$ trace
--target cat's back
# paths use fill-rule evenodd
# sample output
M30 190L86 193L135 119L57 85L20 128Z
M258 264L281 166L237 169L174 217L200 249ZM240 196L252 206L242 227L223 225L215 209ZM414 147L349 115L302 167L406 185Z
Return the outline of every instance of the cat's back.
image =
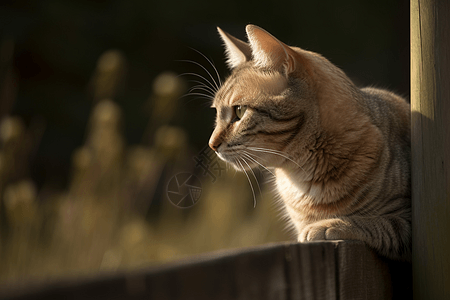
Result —
M396 94L386 90L374 88L363 88L361 91L363 99L363 104L372 121L382 132L385 137L390 140L395 139L396 144L398 143L400 138L409 147L410 139L410 106L405 99Z
M380 179L378 188L384 197L388 199L394 196L397 197L400 195L405 199L409 199L410 191L410 162L411 148L410 139L411 135L410 126L410 105L401 97L391 92L385 90L372 88L360 89L364 98L364 105L374 125L381 131L383 138L383 149L379 163L380 165L379 173ZM404 200L408 202L391 203L391 205L398 204L403 205L408 212L409 200Z

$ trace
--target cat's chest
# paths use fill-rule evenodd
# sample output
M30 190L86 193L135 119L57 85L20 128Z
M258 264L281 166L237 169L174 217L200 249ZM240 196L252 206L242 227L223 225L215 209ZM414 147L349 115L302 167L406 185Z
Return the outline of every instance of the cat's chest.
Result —
M276 171L276 182L277 190L284 202L288 205L294 206L301 205L304 199L309 198L308 188L307 184L299 178L293 178L293 176L289 176L285 171L278 169Z

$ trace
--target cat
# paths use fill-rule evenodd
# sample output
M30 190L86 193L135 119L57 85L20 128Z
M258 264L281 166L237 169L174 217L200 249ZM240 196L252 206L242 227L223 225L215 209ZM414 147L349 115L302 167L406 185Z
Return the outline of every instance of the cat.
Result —
M372 88L357 88L342 70L320 55L297 47L288 46L263 29L250 24L246 28L249 44L217 28L226 48L227 63L232 72L215 94L212 105L216 110L216 125L209 141L210 146L222 160L229 162L238 170L247 171L261 166L274 173L276 188L281 198L288 216L296 230L299 242L323 240L361 240L383 256L396 260L411 261L410 130L410 106L403 98L389 91Z

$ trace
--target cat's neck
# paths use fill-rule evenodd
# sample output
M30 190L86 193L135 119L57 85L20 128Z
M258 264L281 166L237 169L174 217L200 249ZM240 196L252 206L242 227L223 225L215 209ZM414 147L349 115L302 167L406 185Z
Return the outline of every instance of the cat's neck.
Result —
M376 128L368 122L363 122L361 127L350 132L344 131L339 136L335 133L329 132L322 132L308 145L290 151L296 159L297 166L287 161L281 166L275 170L277 189L284 202L297 208L302 207L315 207L316 211L318 206L322 206L332 214L331 210L346 206L349 202L356 200L347 195L354 195L359 186L364 186L362 181L366 181L371 172L375 169L382 151L382 144L380 135Z

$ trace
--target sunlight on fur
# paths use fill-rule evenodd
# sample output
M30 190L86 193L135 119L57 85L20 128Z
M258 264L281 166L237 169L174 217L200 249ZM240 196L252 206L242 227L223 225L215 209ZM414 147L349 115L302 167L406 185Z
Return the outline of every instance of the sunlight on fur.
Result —
M252 169L262 166L274 173L278 193L288 216L298 233L298 242L347 239L364 241L382 255L393 259L410 260L411 252L410 163L410 107L404 99L388 91L372 88L358 89L345 74L325 58L315 53L286 45L264 30L250 24L246 28L249 43L241 41L222 30L217 29L225 45L231 74L216 93L212 105L217 111L216 126L208 143L218 156L244 172L255 194L250 177L254 175ZM236 108L246 107L245 115L237 115Z

